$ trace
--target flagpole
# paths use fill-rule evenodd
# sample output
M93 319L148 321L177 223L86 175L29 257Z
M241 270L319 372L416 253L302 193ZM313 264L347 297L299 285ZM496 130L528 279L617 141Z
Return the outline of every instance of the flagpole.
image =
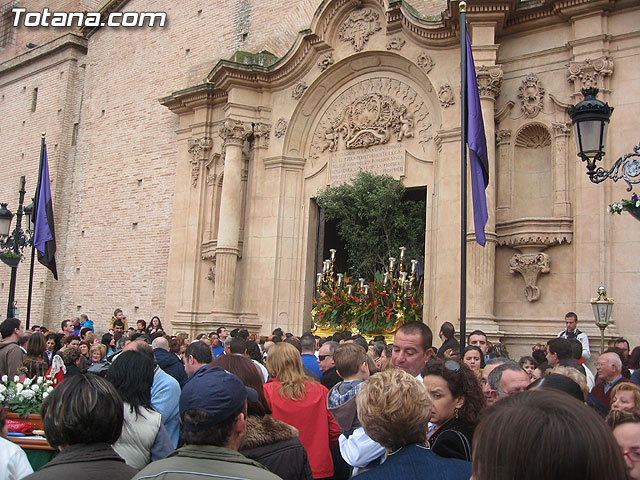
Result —
M460 33L461 79L461 219L460 242L460 311L459 315L460 321L460 342L461 348L464 348L466 341L466 288L467 266L467 244L466 240L467 224L467 65L466 42L466 2L462 1L459 3L460 15Z
M32 298L33 279L34 269L35 246L33 240L34 240L32 235L31 255L28 294L27 306L26 321L26 329L30 329L30 318ZM40 189L40 184L42 169L45 140L46 132L42 132L40 157L37 186L33 204L34 206L32 214L32 221L35 225L36 220L38 200Z

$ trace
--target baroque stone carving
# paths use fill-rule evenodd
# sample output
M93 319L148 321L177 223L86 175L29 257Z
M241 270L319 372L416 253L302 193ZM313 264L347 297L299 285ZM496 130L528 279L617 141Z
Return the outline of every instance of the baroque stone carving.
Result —
M258 140L257 145L258 147L269 148L270 129L270 125L262 123L256 123L253 127L253 131L254 137Z
M509 144L511 139L511 130L507 129L496 130L496 144L498 145L502 145Z
M400 36L395 36L390 38L386 46L387 50L401 50L405 43L406 43L404 39Z
M479 67L477 74L477 80L480 98L489 98L495 100L499 96L503 77L503 71L497 67L488 68L484 65Z
M435 65L435 63L431 57L425 52L422 52L418 57L416 62L418 66L422 68L425 73L428 74L432 69Z
M368 79L350 87L333 101L325 111L316 128L311 144L310 157L315 160L324 152L332 152L344 149L366 148L374 145L387 143L394 137L398 141L408 138L416 138L419 144L423 145L432 139L431 125L427 120L429 112L424 102L412 88L397 79L384 78Z
M321 57L317 64L322 72L323 72L330 66L334 63L334 62L331 51Z
M191 167L191 182L193 187L197 186L199 175L201 162L205 160L208 152L213 147L213 140L209 137L201 137L203 138L189 140L188 145L188 151L191 157L190 161Z
M519 132L514 144L518 147L531 149L540 148L551 145L551 137L547 129L540 124L534 123L524 128Z
M447 108L450 106L455 104L455 96L452 87L448 84L444 84L439 88L438 92L438 96L440 103L443 108Z
M522 254L515 254L510 261L510 269L511 273L517 272L521 274L525 282L524 294L528 301L531 302L538 300L541 294L541 289L536 285L538 277L540 273L548 273L550 270L550 259L548 255L544 253L526 253Z
M562 122L557 122L552 124L553 131L554 135L554 137L563 136L569 136L571 132L571 125L570 123Z
M612 58L607 56L603 56L595 59L587 59L581 62L572 62L567 65L567 72L568 80L573 84L574 90L574 95L581 95L581 89L584 88L596 87L605 92L608 91L608 79L613 73L614 62Z
M274 135L278 138L282 137L285 135L288 125L285 119L281 118L277 121L274 131Z
M340 40L351 43L356 52L362 51L370 36L382 29L379 20L378 22L379 15L370 8L366 8L352 12L342 25L339 31L339 36Z
M308 87L305 82L301 80L296 83L292 91L292 97L297 100L300 99L304 92Z
M343 139L346 149L363 148L386 143L390 140L392 133L396 133L399 142L402 138L413 136L413 119L408 115L406 106L397 104L392 98L381 94L372 93L359 97L345 108L341 116L335 119L332 126L325 131L325 141L321 150L336 151L338 144L338 140Z
M219 132L220 137L225 141L225 145L230 144L241 145L253 132L252 125L248 123L230 119L224 120L224 122Z
M521 102L521 106L524 116L528 118L536 117L539 112L543 110L543 98L545 91L538 77L534 74L528 74L519 88L518 97Z

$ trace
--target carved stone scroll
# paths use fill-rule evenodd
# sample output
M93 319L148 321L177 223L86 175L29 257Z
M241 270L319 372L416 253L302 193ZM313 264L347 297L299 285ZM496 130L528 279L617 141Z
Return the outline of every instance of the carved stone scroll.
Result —
M510 261L510 269L511 273L517 272L521 274L525 282L524 294L528 301L531 302L538 300L541 294L541 289L536 284L539 273L548 273L550 270L550 259L548 255L544 253L525 253L523 254L515 254Z
M261 148L269 148L270 129L270 125L262 123L256 123L253 127L253 132L254 136L257 141L256 143L256 147Z
M295 85L292 91L292 97L297 100L300 99L304 92L308 87L304 81L298 81Z
M390 38L386 46L387 50L395 50L400 51L406 42L405 41L402 37L398 36L395 36Z
M426 52L422 52L418 57L416 62L418 66L422 68L425 73L428 74L432 69L435 65L435 63L431 57Z
M241 145L253 132L252 125L248 123L230 119L226 119L219 131L220 136L225 142L225 144L230 144Z
M193 187L196 187L198 181L201 163L207 158L207 155L213 145L213 140L209 137L201 137L203 138L189 140L189 146L188 151L191 157L190 161L191 167L191 182Z
M525 117L530 118L534 118L537 114L543 110L543 98L545 91L538 77L534 74L529 74L523 81L521 86L519 87L518 98L521 102L521 108Z
M342 25L339 31L339 36L340 40L351 43L357 53L362 51L370 36L382 29L379 20L378 22L379 15L370 8L366 8L352 12Z

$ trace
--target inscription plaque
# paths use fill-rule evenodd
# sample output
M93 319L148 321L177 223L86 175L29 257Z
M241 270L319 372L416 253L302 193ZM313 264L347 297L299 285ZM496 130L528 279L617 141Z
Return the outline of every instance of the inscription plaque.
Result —
M385 174L399 180L405 173L405 147L398 143L373 146L366 149L344 150L333 152L331 154L330 169L330 184L333 186L348 182L357 175L360 170L364 170L379 175Z

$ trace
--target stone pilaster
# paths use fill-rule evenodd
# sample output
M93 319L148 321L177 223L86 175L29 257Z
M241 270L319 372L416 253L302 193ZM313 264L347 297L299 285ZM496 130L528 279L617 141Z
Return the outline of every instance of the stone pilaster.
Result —
M251 124L228 119L224 123L220 130L220 135L225 143L225 163L221 197L220 214L216 253L216 266L214 298L214 312L233 312L234 300L234 289L236 274L236 266L240 251L238 245L239 240L242 214L242 149L244 141L253 133Z
M568 156L567 142L571 132L570 124L562 122L552 123L553 131L553 155L554 161L553 165L554 171L554 194L553 217L570 217L571 213L569 197L568 172L569 161Z
M496 240L495 232L496 198L496 164L495 102L500 93L503 74L502 70L497 66L482 66L476 71L486 138L490 180L485 192L487 201L488 221L485 230L487 242L484 248L477 244L473 235L468 236L468 282L469 304L468 315L470 319L492 321L494 314L495 254ZM471 217L472 207L470 208L469 225L474 226Z

